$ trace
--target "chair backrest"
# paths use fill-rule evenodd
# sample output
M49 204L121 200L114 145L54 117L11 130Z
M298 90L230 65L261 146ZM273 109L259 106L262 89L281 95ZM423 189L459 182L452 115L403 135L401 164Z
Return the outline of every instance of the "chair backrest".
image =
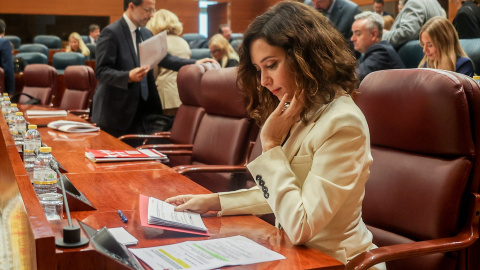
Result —
M85 44L89 44L90 42L89 36L87 35L81 35L81 37Z
M479 88L472 79L460 74L432 69L406 69L404 70L387 70L371 73L361 82L356 102L363 112L369 124L373 162L370 168L371 173L365 189L365 198L363 202L363 218L374 236L374 241L379 247L454 236L463 224L466 214L466 195L472 191L478 191L480 167L476 156L480 151L480 134L479 125L480 109ZM435 254L433 255L387 262L387 269L454 269L458 262L459 254Z
M472 61L474 65L475 71L476 74L480 74L480 38L475 38L477 39L460 39L460 44L463 49L468 56Z
M90 43L86 44L86 45L90 51L89 59L91 60L95 60L96 54L95 55L96 48L96 44L93 44Z
M52 94L55 94L57 82L57 73L54 67L44 64L31 64L27 65L23 73L24 85L22 92L30 95L39 99L40 99L42 105L49 105L51 102ZM23 103L28 102L29 98L25 96L21 96L18 103Z
M230 43L231 42L233 42L235 40L242 40L244 35L242 34L244 33L231 33Z
M61 47L61 40L58 36L50 35L38 35L34 37L33 42L36 43L42 44L46 46L50 49L60 49Z
M191 49L194 48L204 48L205 43L208 43L208 41L207 37L197 33L186 33L182 35L182 37L189 45Z
M95 83L94 71L91 67L83 65L74 65L66 67L64 74L64 80L66 89L64 93L60 104L60 108L65 110L88 109L88 101L90 94L94 91Z
M398 53L406 68L417 68L424 55L423 50L423 49L420 44L419 40L412 40L407 42L398 49Z
M201 104L205 110L205 114L200 124L194 141L192 159L192 164L233 165L240 165L244 164L246 157L246 153L251 140L255 140L256 133L252 136L253 130L258 131L253 121L248 115L244 101L244 96L242 92L237 86L236 82L237 74L237 68L230 68L214 69L207 72L203 75L200 86ZM229 190L230 182L230 174L224 174L223 178L218 175L197 173L190 176L193 180L214 192Z
M211 58L211 54L209 49L207 48L192 48L191 51L191 59L194 59L199 60L205 58Z
M14 56L17 58L22 58L26 63L27 64L48 64L48 58L43 53L35 52L24 52L22 53L18 53Z
M20 37L13 35L5 35L4 38L10 41L11 41L14 46L14 49L19 49L19 48L21 45L21 41Z
M19 49L19 53L34 52L36 52L44 54L47 58L48 60L49 55L49 51L48 47L42 44L22 44Z
M71 53L63 52L58 52L53 55L53 67L57 69L58 74L63 74L65 69L69 66L72 65L85 65L85 56L80 53L75 53L69 52Z
M236 39L231 41L231 45L238 54L238 52L239 48L243 40L241 39Z
M3 69L3 68L0 67L0 93L3 93L5 90L5 73Z

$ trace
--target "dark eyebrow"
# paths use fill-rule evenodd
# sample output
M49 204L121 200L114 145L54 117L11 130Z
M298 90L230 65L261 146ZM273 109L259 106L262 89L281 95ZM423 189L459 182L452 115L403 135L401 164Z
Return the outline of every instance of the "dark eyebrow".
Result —
M272 56L267 56L261 60L260 63L261 63L269 59L270 58L274 57Z

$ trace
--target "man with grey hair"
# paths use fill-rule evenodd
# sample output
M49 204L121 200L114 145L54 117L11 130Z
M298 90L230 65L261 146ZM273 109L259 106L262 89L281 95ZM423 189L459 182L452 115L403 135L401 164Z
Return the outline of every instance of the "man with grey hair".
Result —
M392 45L385 41L381 41L382 37L384 25L383 17L371 11L366 11L358 14L354 17L355 20L352 26L352 30L353 34L351 38L355 50L363 54L363 55L359 60L359 64L356 70L357 74L361 80L371 72L380 70L405 68L404 64L395 50Z

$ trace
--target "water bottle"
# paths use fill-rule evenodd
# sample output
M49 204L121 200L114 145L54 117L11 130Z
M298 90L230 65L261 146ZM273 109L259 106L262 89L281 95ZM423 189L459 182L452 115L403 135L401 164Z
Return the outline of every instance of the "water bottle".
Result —
M37 125L28 125L28 130L25 134L24 138L23 151L23 159L27 173L28 177L33 184L33 179L34 163L36 158L36 154L39 150L41 146L41 138L40 134L37 129Z
M0 98L0 104L3 102L5 97L8 97L8 93L3 93L2 97L1 95Z
M23 112L16 112L15 116L13 120L12 131L13 138L16 144L23 144L24 134L25 136L26 130L26 121L24 117L23 116Z
M10 99L9 97L5 97L3 102L1 103L2 109L2 113L5 118L9 108L10 108L11 104Z
M56 172L50 168L50 163L53 159L51 152L51 147L40 147L40 152L34 162L33 182L33 186L48 220L56 220L61 219L63 210L63 200L62 195L57 192L57 182L58 176Z
M19 112L19 110L16 103L12 103L10 106L10 108L7 108L7 113L6 120L8 125L10 129L11 131L12 129L13 124L14 120L15 115L16 117L16 112Z

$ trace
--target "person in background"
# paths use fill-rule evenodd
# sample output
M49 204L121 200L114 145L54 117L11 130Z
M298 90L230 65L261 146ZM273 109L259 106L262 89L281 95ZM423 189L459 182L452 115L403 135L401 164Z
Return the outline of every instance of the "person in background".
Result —
M409 0L405 5L401 12L398 14L390 31L385 31L383 35L382 39L388 41L397 50L405 43L411 40L416 40L423 25L431 18L437 16L446 17L446 13L440 5L437 0Z
M352 26L352 30L353 34L350 40L353 42L355 50L363 54L363 56L359 60L359 64L356 71L361 81L370 73L379 70L392 69L400 69L405 67L400 57L390 43L381 40L384 27L383 17L376 13L368 11L355 15L355 21Z
M355 74L356 58L350 53L346 40L326 18L305 4L291 1L281 1L253 21L245 32L241 47L237 81L245 93L248 113L262 126L260 136L263 153L247 166L256 180L256 187L231 192L197 195L180 195L165 200L176 205L175 211L186 210L201 213L218 210L221 216L231 215L275 213L277 227L283 229L293 244L317 248L345 264L360 253L377 247L372 242L372 235L362 220L362 206L365 184L369 175L369 167L372 161L368 127L365 117L350 96L357 86L358 80ZM370 269L385 269L383 262Z
M91 24L89 27L89 44L96 44L98 37L100 34L100 29L99 25L95 24Z
M191 58L191 51L188 43L182 38L180 36L183 30L183 26L176 15L168 10L164 9L159 9L154 15L147 24L146 27L148 29L155 35L166 30L167 38L167 51L172 55L184 58ZM178 108L181 104L177 84L177 71L172 70L156 66L154 69L154 77L160 99L162 104L163 114L168 115L175 115Z
M383 17L384 23L384 30L390 30L394 22L394 20L392 16L388 15L384 15Z
M155 123L155 115L161 115L163 111L152 71L149 66L141 66L137 52L139 43L153 36L150 30L146 29L145 26L155 13L156 0L123 0L123 6L124 12L120 19L104 28L101 32L96 47L96 66L95 75L98 81L93 100L91 114L91 120L108 133L116 137L127 134L150 134L154 132L163 130L151 130L152 123ZM172 55L168 53L158 66L177 71L183 66L198 63L210 62L214 60L206 58L197 61L183 58Z
M219 27L219 34L220 34L229 42L231 42L231 36L232 32L231 27L227 24L221 24Z
M469 1L461 1L461 5L462 4L457 13L453 21L453 24L457 32L460 39L467 39L480 38L480 8L477 3L477 0L473 0Z
M400 12L403 8L407 2L409 0L399 0L397 8L398 8L398 12Z
M351 28L354 21L354 16L362 12L359 7L356 3L348 0L312 0L313 4L315 8L325 16L333 23L338 31L343 35L345 39L349 44L352 51L353 51L353 45L350 41L352 34ZM359 57L358 53L355 57Z
M219 62L222 68L237 66L239 60L239 56L230 44L227 39L226 39L220 34L216 34L209 40L208 44L211 54L214 59Z
M428 21L422 28L420 32L420 44L423 48L425 55L418 67L421 68L430 68L448 70L467 75L471 77L474 75L474 69L472 61L468 57L460 45L458 35L454 27L447 18L439 17L434 17Z
M375 12L380 15L383 16L389 15L390 16L393 18L394 17L391 13L384 11L384 0L374 0L373 7L374 12Z
M80 53L85 56L86 60L89 55L90 55L90 51L79 34L76 32L72 32L69 36L68 40L69 44L66 49L66 52L76 52Z
M10 41L4 38L6 30L6 24L4 20L0 19L0 66L4 71L4 79L5 87L4 92L11 94L15 92L14 64L12 50L12 46Z

